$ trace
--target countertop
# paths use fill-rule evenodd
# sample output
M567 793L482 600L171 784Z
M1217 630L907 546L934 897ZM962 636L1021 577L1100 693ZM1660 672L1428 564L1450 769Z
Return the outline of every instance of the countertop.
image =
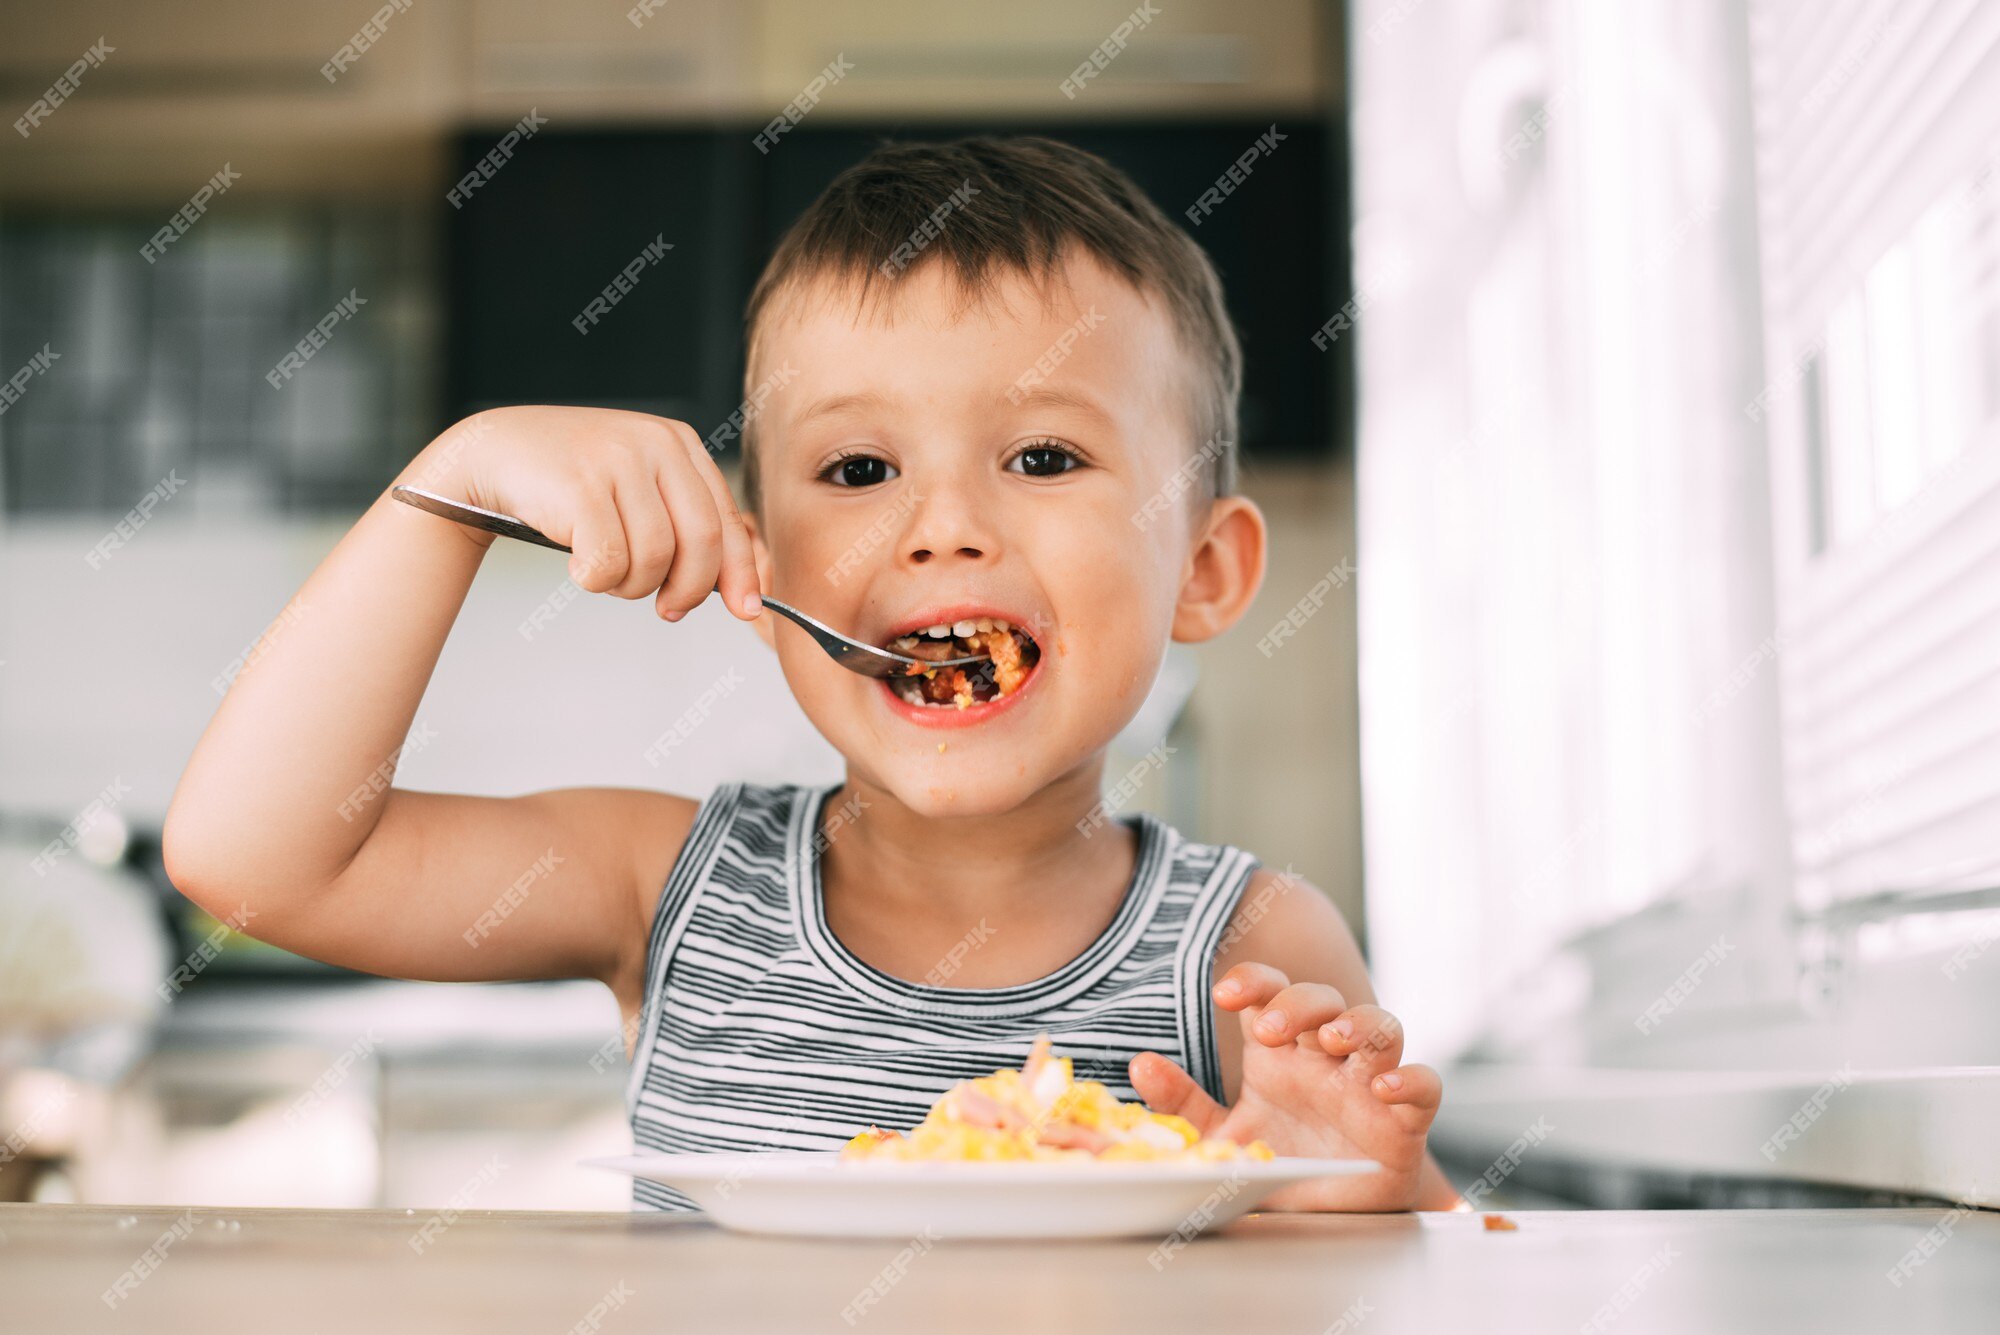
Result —
M237 1210L0 1204L0 1326L13 1333L313 1331L759 1331L1118 1331L1481 1332L1883 1332L1994 1330L2000 1323L2000 1214L1950 1209L1509 1212L1517 1231L1487 1231L1479 1215L1253 1215L1166 1256L1155 1239L1094 1243L934 1243L929 1245L734 1236L695 1216L466 1211L454 1218L399 1211Z

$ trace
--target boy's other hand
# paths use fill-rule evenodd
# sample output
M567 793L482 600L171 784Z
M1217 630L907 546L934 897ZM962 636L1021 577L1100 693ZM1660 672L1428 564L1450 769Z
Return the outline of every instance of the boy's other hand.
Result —
M456 492L470 503L518 517L573 550L568 573L581 589L633 599L653 597L659 617L677 621L719 588L729 610L747 621L756 618L761 606L752 543L731 492L699 434L686 423L636 412L581 407L519 406L487 410L455 424L423 451L398 480Z
M1392 1014L1374 1005L1349 1006L1339 991L1324 984L1294 983L1270 965L1247 963L1231 968L1214 988L1216 1005L1239 1014L1244 1041L1241 1091L1233 1108L1216 1103L1179 1065L1158 1053L1140 1053L1129 1066L1134 1087L1154 1110L1186 1117L1204 1137L1218 1136L1242 1143L1260 1139L1282 1156L1372 1159L1384 1170L1364 1176L1321 1179L1286 1188L1266 1199L1264 1209L1387 1211L1417 1208L1426 1158L1426 1136L1442 1098L1438 1073L1424 1065L1401 1065L1404 1030Z

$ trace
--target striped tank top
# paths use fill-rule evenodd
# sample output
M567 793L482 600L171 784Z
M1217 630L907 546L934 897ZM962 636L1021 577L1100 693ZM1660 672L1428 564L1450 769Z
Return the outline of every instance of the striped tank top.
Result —
M1036 1034L1047 1031L1082 1079L1098 1080L1123 1099L1136 1099L1126 1065L1139 1051L1154 1050L1178 1062L1217 1100L1222 1092L1210 995L1214 953L1257 861L1238 849L1193 843L1148 815L1121 817L1139 838L1134 877L1112 922L1083 953L1044 978L999 988L955 988L905 980L873 968L848 951L828 928L819 885L825 804L836 790L734 785L720 787L701 807L663 890L651 933L642 1012L626 1097L636 1150L671 1152L835 1150L869 1124L908 1130L951 1084L1024 1062ZM637 1209L687 1210L693 1202L673 1188L639 1180L634 1197Z

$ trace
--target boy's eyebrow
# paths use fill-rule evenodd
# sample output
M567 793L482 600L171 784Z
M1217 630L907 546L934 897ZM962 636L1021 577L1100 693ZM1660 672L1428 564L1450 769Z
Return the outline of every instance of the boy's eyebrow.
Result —
M1042 387L1016 395L1011 390L1003 396L1010 405L1018 407L1045 407L1074 409L1095 417L1107 425L1115 425L1112 415L1095 399L1082 392L1055 387Z
M820 417L861 410L877 410L886 408L890 401L884 394L873 391L826 396L805 406L794 419L794 425L801 425Z
M1042 407L1071 409L1094 417L1107 425L1115 424L1112 415L1095 399L1083 392L1059 387L1044 386L1017 395L1010 390L1002 395L1003 400L1014 407ZM887 395L874 391L829 395L807 404L794 419L794 426L800 426L818 418L852 412L887 409L893 402Z

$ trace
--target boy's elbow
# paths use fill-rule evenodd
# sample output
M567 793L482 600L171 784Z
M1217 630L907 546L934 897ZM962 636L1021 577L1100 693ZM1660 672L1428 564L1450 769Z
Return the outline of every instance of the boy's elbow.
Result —
M212 912L211 902L222 894L220 867L225 858L214 835L204 828L203 823L184 808L178 797L170 808L162 829L161 852L164 868L169 881L180 894L204 909Z
M333 879L312 872L296 850L279 841L259 838L259 827L231 810L189 801L185 792L175 795L161 830L161 858L167 878L180 894L218 920L243 929L247 911L259 925L246 934L260 936L259 928L276 927L327 894Z
M246 899L266 898L255 893L265 879L259 876L239 837L233 837L226 823L219 823L198 809L191 809L177 796L162 827L162 861L169 881L181 895L220 920L237 911Z

